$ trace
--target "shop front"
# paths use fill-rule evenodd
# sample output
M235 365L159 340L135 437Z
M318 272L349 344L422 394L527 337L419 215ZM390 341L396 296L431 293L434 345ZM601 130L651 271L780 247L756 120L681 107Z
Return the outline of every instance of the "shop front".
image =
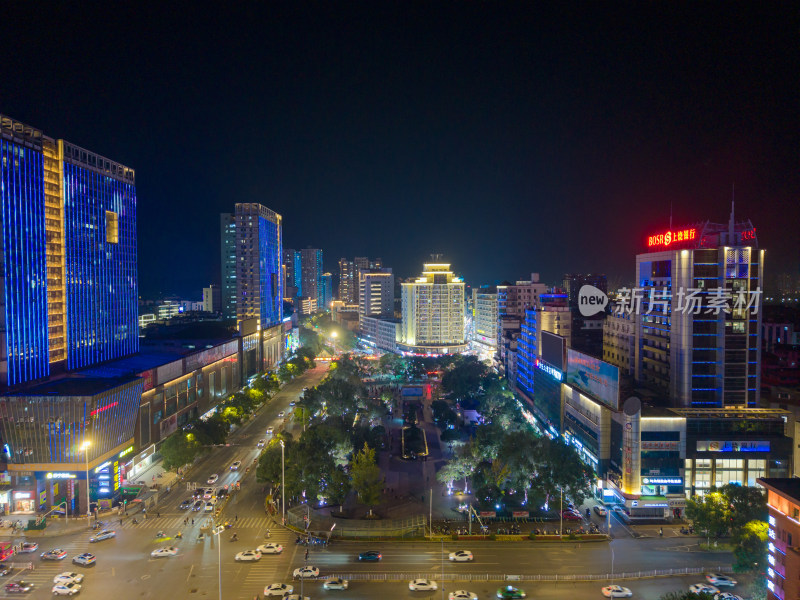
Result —
M136 455L132 458L130 471L126 471L124 481L133 482L139 475L145 471L152 465L153 457L155 453L155 444L152 444Z
M16 489L11 492L12 501L11 506L11 514L33 514L36 512L37 504L37 493L35 489Z

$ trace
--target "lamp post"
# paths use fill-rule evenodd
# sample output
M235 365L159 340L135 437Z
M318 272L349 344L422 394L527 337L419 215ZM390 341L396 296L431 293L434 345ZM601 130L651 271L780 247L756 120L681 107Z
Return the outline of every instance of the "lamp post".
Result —
M284 526L286 522L285 517L285 459L284 461L285 444L283 439L280 440L281 452L281 478L282 476L281 484L282 500L281 504L282 512L282 523Z
M225 530L225 526L217 526L212 530L212 534L217 537L216 538L218 550L218 580L219 596L219 600L222 600L221 558L221 535Z
M91 443L86 439L81 445L81 449L85 454L85 463L86 485L87 489L86 493L87 499L87 526L90 525L91 512L90 505L90 494L89 471L89 456L88 454Z
M559 532L560 538L563 542L563 488L564 487L560 488L560 528Z
M609 545L611 552L611 584L613 587L614 577L614 552L613 548Z

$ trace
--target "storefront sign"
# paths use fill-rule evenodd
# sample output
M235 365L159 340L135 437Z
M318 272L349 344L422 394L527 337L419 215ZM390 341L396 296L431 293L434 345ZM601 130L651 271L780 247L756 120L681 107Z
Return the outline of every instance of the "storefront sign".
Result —
M678 451L680 442L678 441L643 441L641 443L641 450L646 451Z
M40 505L44 505L46 502L46 491L41 491L39 495L39 501Z
M60 472L48 472L45 476L46 479L76 479L77 477L76 473Z
M703 441L697 440L697 452L770 452L770 441L735 441L731 440L719 441Z
M129 447L125 449L119 453L118 458L122 458L133 452L134 448L134 446L129 446Z
M684 482L682 477L669 477L662 476L658 477L643 477L642 480L643 485L683 485Z
M115 492L119 489L121 480L120 478L120 474L119 461L115 461L113 465L113 488Z
M512 513L512 517L517 518L528 518L529 516L529 511L513 511Z
M33 492L25 491L14 491L13 495L15 499L29 499L33 497Z
M563 376L561 371L551 366L545 362L537 359L536 361L536 365L539 369L543 371L558 381L562 381Z
M111 463L110 461L106 461L106 462L95 468L93 472L98 473L102 471L108 467Z
M496 512L494 511L480 511L478 516L492 518L496 516Z

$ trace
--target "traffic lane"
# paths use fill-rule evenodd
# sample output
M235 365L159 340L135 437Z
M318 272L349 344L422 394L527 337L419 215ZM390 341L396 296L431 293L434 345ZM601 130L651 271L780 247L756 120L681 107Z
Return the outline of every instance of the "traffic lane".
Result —
M510 585L523 589L529 598L547 598L569 600L577 598L603 598L601 589L611 583L607 581L563 583L545 582L505 582L501 581L481 582L437 582L439 589L431 592L413 592L408 589L408 581L386 582L351 581L347 592L325 591L320 581L305 581L302 586L303 595L315 598L322 596L333 599L338 598L353 600L373 600L377 597L402 598L413 600L447 598L449 593L456 590L466 590L477 594L479 598L485 599L496 598L497 589ZM701 581L695 577L670 577L619 581L614 582L631 589L634 598L645 600L656 600L667 593L687 590L690 585ZM294 586L295 593L300 593L301 585L299 581L283 581ZM243 600L251 600L252 596L240 595L230 596Z
M436 543L370 542L335 542L327 548L309 546L309 562L328 572L372 573L395 572L409 569L427 572L441 571L443 560L445 572L515 573L611 573L611 548L614 549L614 571L619 572L635 572L656 569L676 569L701 566L709 568L730 563L732 556L726 553L685 552L685 548L665 539L651 539L637 540L627 539L610 542L567 542L563 543L493 542L445 542L444 549ZM470 562L449 562L448 554L457 550L470 550L476 559ZM358 562L358 554L368 550L378 550L384 555L380 562ZM303 563L305 546L300 548L294 563L298 567Z

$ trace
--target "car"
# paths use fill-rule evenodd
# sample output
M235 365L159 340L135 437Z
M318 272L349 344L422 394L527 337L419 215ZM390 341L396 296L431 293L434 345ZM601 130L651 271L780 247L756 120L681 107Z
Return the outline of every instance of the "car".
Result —
M19 581L7 583L4 590L8 593L24 593L30 591L34 587L33 583L21 580Z
M81 583L85 575L79 573L71 572L64 572L55 576L53 580L54 584Z
M212 484L216 483L219 478L219 474L213 474L208 478L207 483L210 485L214 485Z
M11 570L7 565L0 563L0 576L4 576L8 575L11 571Z
M519 588L509 585L508 586L502 587L498 589L496 595L498 599L519 599L527 597L525 591Z
M265 597L274 596L285 596L293 592L293 586L281 583L273 583L265 587L263 592Z
M217 499L221 499L228 494L228 492L227 488L223 488L217 491Z
M180 510L185 510L191 508L193 503L192 500L188 499L182 502L179 507Z
M346 580L336 577L325 580L323 584L323 588L327 590L344 590L348 589L349 584L348 580Z
M414 579L409 582L409 591L434 591L438 589L438 586L436 582L432 580L421 578L423 579Z
M608 512L606 508L598 505L597 505L593 507L593 510L597 515L602 516L606 516Z
M291 595L283 596L284 600L310 600L310 597L306 596L302 596L299 594L289 594Z
M279 544L275 543L265 543L257 547L257 551L263 554L280 554L283 550L283 546Z
M20 553L32 553L36 551L39 547L38 543L34 542L24 542L21 546Z
M721 591L714 586L704 583L697 583L699 584L694 584L689 587L689 591L694 594L698 594L704 593L713 595L717 594Z
M466 562L474 560L473 554L469 551L465 550L460 550L453 552L449 553L449 560L457 562Z
M214 502L208 500L205 504L204 511L206 512L210 512L214 510L214 506L215 506Z
M296 578L302 578L302 579L315 577L319 577L319 569L315 567L311 566L305 566L307 567L298 568L293 571L293 577Z
M737 581L730 577L723 574L715 573L707 573L705 576L707 581L711 584L717 586L727 586L732 587L736 585Z
M278 414L278 418L283 418L285 416L285 412L284 411L280 411Z
M273 435L274 431L274 428L270 426L270 427L267 428L266 433L268 435Z
M66 557L67 553L65 550L58 548L44 552L40 556L42 560L62 560Z
M230 470L236 471L237 470L238 470L241 465L241 461L237 460L230 466Z
M294 401L290 401L289 405L290 407L294 407L296 404L296 402Z
M382 558L382 554L377 551L367 551L359 554L357 559L360 561L380 561Z
M713 596L715 600L743 600L741 596L736 595L730 592L721 592Z
M470 592L466 590L457 590L449 593L449 600L477 600L478 597L477 594Z
M248 550L246 551L240 552L235 555L235 561L257 561L261 559L261 553L257 550Z
M83 553L74 557L72 560L73 563L78 565L87 566L95 564L96 560L96 556L90 553Z
M53 595L61 595L72 596L80 592L82 585L75 583L69 583L65 584L60 584L53 586L52 591Z
M619 515L623 516L627 516L628 514L624 506L620 505L615 505L612 510Z
M215 493L213 488L204 488L202 498L206 500L208 500L214 497Z
M117 535L114 530L103 530L89 538L89 542L93 543L101 541L107 539L113 538Z
M257 447L260 448L261 448L265 447L266 443L266 440L264 439L259 439L257 443Z
M617 585L609 585L611 586L603 587L601 591L603 595L608 598L617 598L630 597L632 596L632 592L629 588Z
M194 511L199 511L204 507L205 503L203 500L199 500L195 501L192 507L193 512Z
M178 547L163 547L152 551L149 555L154 558L159 558L175 556L178 554Z

